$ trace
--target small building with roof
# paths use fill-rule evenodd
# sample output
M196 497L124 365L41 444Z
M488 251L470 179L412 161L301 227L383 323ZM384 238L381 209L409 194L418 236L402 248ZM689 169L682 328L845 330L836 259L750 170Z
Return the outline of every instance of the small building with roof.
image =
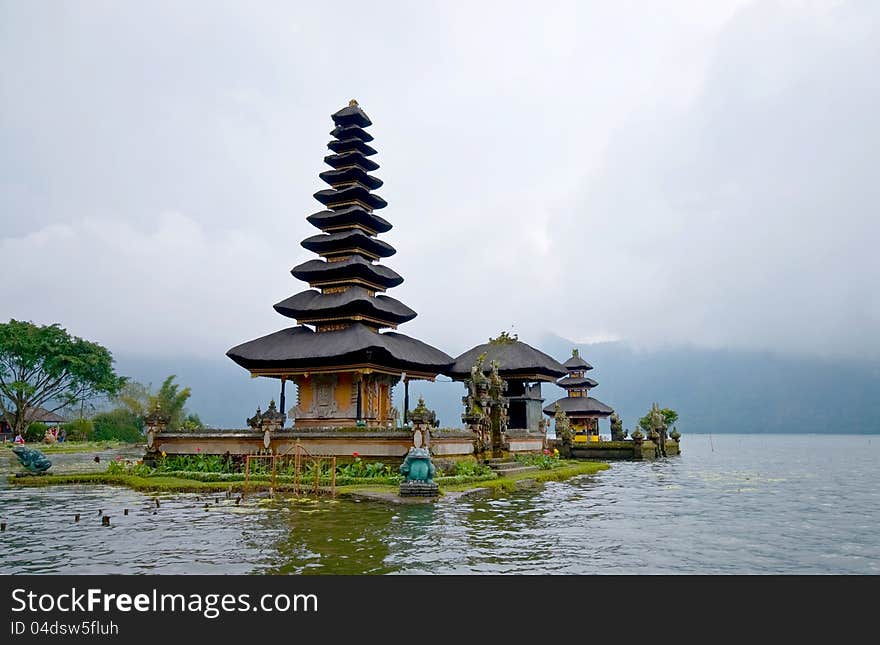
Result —
M505 394L507 401L507 433L510 439L512 450L540 450L543 445L542 402L541 382L552 382L566 374L566 368L550 356L520 340L515 336L503 332L499 337L472 348L458 356L445 374L454 380L464 382L470 378L472 368L482 356L483 374L489 374L493 362L497 363L499 376L508 384Z
M586 372L594 368L580 356L578 349L572 349L572 356L562 364L568 373L555 383L567 391L567 395L544 408L543 412L552 418L556 415L557 406L568 418L571 424L573 434L572 441L576 443L599 442L599 419L609 417L614 411L611 407L589 395L591 389L598 386L598 382L586 376Z

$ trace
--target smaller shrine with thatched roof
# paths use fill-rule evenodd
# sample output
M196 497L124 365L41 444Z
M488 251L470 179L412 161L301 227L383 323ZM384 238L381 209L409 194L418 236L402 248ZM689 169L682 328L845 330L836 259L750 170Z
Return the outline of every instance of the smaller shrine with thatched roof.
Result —
M599 429L599 420L610 416L615 412L611 407L589 395L591 389L598 386L598 382L586 376L586 372L594 368L580 356L578 349L573 349L571 357L563 364L568 374L555 383L567 391L567 395L544 408L544 412L553 419L559 409L565 413L571 426L572 442L577 443L598 442L600 438Z
M566 373L565 368L550 356L519 340L517 336L503 332L498 336L459 355L446 374L453 379L465 383L468 393L463 399L465 409L461 420L477 435L475 453L490 450L496 455L506 451L540 450L544 447L545 425L541 408L543 401L541 383L554 381Z

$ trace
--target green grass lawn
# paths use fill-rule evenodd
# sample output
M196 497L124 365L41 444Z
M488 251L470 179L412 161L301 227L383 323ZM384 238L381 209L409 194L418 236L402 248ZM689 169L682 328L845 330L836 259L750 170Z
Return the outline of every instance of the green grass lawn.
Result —
M133 447L139 444L129 444L117 441L88 441L82 442L65 441L65 442L52 444L38 443L27 443L26 447L38 450L46 454L94 452L124 447ZM11 442L0 444L3 448L10 451L15 444Z
M108 485L119 485L146 492L221 492L231 488L236 492L242 492L244 481L202 481L177 474L171 475L156 474L147 476L121 473L82 473L78 474L51 474L39 476L9 478L10 484L28 487L77 484ZM607 463L569 460L552 469L518 472L502 477L489 478L477 477L445 484L439 479L441 493L452 492L462 492L477 489L511 491L528 484L563 480L577 476L594 474L609 467ZM396 494L398 490L397 484L360 483L336 486L337 495L355 494L362 492L376 492ZM247 488L248 492L268 491L271 486L269 478L259 477L251 480ZM294 492L293 482L280 480L276 482L276 490L280 492ZM309 482L303 480L301 488L309 491Z

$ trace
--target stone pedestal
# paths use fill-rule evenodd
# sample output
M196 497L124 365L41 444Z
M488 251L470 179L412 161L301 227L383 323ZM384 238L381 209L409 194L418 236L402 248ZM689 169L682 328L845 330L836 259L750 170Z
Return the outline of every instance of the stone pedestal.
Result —
M432 481L405 481L400 484L399 491L400 495L406 497L435 497L439 495L439 487L437 483Z

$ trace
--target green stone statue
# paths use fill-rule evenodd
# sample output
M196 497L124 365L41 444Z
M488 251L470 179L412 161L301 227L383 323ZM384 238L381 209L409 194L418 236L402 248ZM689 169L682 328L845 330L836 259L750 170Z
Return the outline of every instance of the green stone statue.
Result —
M413 447L409 451L404 461L400 467L400 473L406 477L406 481L433 483L433 479L436 470L431 458L429 451L425 448L419 448Z
M411 447L399 471L407 479L399 484L399 492L401 496L412 497L436 497L439 493L439 486L433 479L435 472L435 467L431 460L431 456L428 448Z
M21 446L14 446L13 451L21 464L27 471L33 474L43 474L51 467L52 463L44 454L37 450Z

